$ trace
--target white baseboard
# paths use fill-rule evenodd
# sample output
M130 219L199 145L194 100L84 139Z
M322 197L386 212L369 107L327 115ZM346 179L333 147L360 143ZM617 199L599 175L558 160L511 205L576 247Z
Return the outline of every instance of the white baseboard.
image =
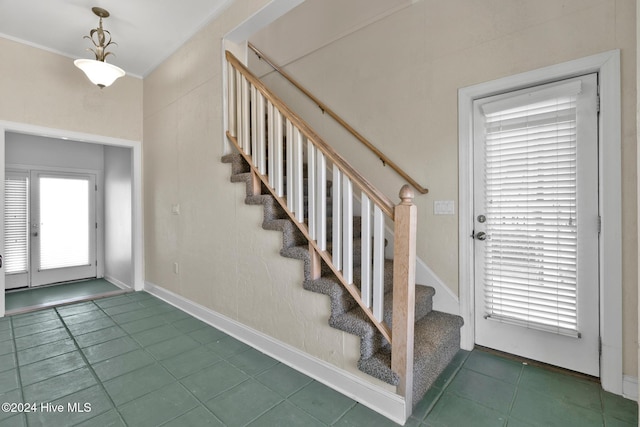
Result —
M264 353L351 398L397 423L404 424L405 420L405 400L398 395L378 387L352 374L289 345L223 315L149 282L145 282L144 290L155 296Z
M626 375L623 375L623 397L637 402L639 395L639 387L638 378Z
M129 285L128 285L121 281L110 276L104 276L103 279L118 287L121 289L128 291L132 291L133 289L134 288Z

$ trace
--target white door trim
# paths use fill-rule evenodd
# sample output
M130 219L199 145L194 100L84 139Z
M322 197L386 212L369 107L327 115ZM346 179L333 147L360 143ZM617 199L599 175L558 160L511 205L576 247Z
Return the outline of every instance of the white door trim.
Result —
M602 219L602 229L600 241L600 283L606 283L606 293L600 286L600 331L602 343L601 368L601 381L604 389L617 394L622 394L622 292L621 249L621 124L620 67L620 50L613 50L607 52L460 89L458 93L459 125L459 269L460 311L465 323L461 331L461 347L468 350L472 349L475 341L474 305L473 243L471 237L473 222L473 152L472 148L473 126L473 114L472 103L476 99L526 87L594 72L599 73L600 94L599 161L599 177L600 193L599 208Z
M142 290L144 286L143 224L142 173L142 142L93 134L84 133L29 124L5 121L0 121L0 201L4 201L5 136L7 132L13 132L62 139L67 139L82 142L131 148L132 154L132 248L134 271L134 290ZM5 316L4 270L0 267L0 317ZM4 252L4 229L3 225L4 211L4 203L0 203L0 254Z

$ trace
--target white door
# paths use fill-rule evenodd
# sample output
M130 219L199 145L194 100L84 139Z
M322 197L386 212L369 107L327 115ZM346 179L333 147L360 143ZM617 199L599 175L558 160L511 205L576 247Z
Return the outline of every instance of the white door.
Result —
M477 344L599 377L598 162L597 75L593 74L478 100L474 104L474 191L475 335Z
M30 244L31 265L30 280L32 286L96 277L96 231L95 208L95 175L54 173L42 171L31 171L31 193Z

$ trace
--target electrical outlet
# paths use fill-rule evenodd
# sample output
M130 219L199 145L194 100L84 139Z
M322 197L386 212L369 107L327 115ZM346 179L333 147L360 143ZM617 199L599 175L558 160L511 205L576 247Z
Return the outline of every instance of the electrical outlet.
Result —
M172 207L172 214L177 215L181 214L180 213L180 205L178 204L173 204Z
M174 262L174 272L175 274L179 274L179 266L178 262Z

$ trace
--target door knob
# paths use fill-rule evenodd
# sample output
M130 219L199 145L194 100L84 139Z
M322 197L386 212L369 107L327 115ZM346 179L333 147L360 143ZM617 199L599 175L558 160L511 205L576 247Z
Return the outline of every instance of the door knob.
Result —
M480 231L471 236L477 240L485 241L488 237L488 235L484 232Z

